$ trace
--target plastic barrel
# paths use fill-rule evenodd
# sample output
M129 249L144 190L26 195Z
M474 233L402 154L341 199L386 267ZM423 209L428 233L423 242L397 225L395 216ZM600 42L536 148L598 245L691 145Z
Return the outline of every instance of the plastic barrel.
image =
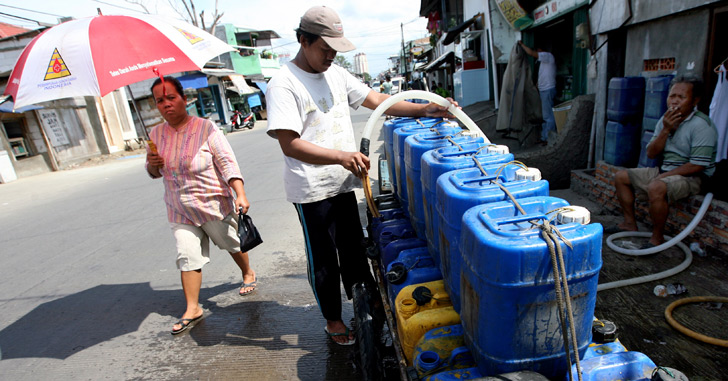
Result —
M413 284L428 282L442 279L442 274L432 259L426 247L423 246L401 251L396 259L388 264L385 279L387 285L390 301L393 306L396 297L403 288Z
M621 122L626 122L635 121L643 116L643 105L645 93L645 77L614 77L609 82L608 89L607 112L607 119L612 121Z
M667 109L667 99L670 88L670 83L674 76L672 75L664 75L648 78L646 81L644 107L644 112L643 116L658 119L663 116Z
M408 365L412 365L414 347L423 335L431 329L460 323L460 317L453 309L448 295L444 290L444 283L440 280L431 282L410 285L402 289L396 298L394 308L396 312L397 327L403 351L407 361ZM418 292L418 288L427 292Z
M643 380L647 381L652 379L652 373L656 366L650 358L642 353L633 351L611 353L583 360L580 364L582 371L582 381L617 380ZM571 380L579 380L576 368L576 364L572 365Z
M421 123L426 126L430 126L442 121L442 118L395 118L384 121L383 128L385 156L390 177L390 182L392 185L393 192L396 193L397 189L396 185L397 179L394 169L393 135L394 129L406 126L420 126Z
M630 123L624 124L613 121L607 121L604 147L604 161L615 166L630 167L634 167L638 161L639 155L639 136L640 130L639 125Z
M641 146L640 155L638 163L638 167L656 167L660 166L661 162L661 154L659 158L651 159L647 156L646 148L651 139L653 135L653 131L644 131L642 135L640 146Z
M424 154L429 151L441 147L449 147L462 144L483 143L484 141L482 137L475 137L456 133L452 134L442 134L435 132L431 133L421 133L410 136L405 139L404 156L407 196L408 201L409 215L418 237L425 239L426 237L423 196L421 173L421 159Z
M595 357L606 355L612 353L625 352L628 350L617 339L616 341L602 344L596 344L594 343L590 344L581 361L586 360L590 358Z
M477 368L471 353L469 349L464 345L447 352L427 351L419 352L415 351L414 361L416 370L421 379L425 380L440 379L443 378L432 378L442 373L456 370ZM457 372L458 376L451 378L444 379L458 380L467 379L469 376Z
M478 369L477 367L468 368L451 370L444 371L425 378L424 377L424 381L456 381L472 379L481 379L484 377Z
M483 168L488 175L483 175L479 168L473 168L457 170L446 173L439 178L437 185L437 211L439 220L440 252L441 258L440 265L444 277L446 289L457 313L461 311L461 299L460 284L462 255L460 249L461 225L462 217L471 207L509 199L508 195L498 186L499 182L517 199L536 196L549 196L549 183L544 180L533 181L527 180L517 180L517 171L522 168L511 163L501 168L498 164L487 166ZM495 184L495 175L500 169L499 176Z
M375 244L379 244L379 237L378 235L379 229L378 229L381 224L388 221L398 219L406 219L405 213L402 208L394 208L390 209L379 210L380 216L379 218L373 217L372 216L367 227L368 229L369 235L373 240Z
M393 146L394 168L397 178L397 195L406 213L409 217L406 182L406 177L404 159L404 149L405 139L413 134L429 132L435 131L445 135L455 133L462 130L456 123L452 122L436 124L434 127L408 126L396 128L393 132Z
M535 371L551 379L562 379L567 372L564 344L555 291L555 283L551 259L546 241L541 236L541 230L531 222L542 223L554 215L550 212L569 205L567 201L552 197L532 197L518 200L526 214L522 215L510 201L492 203L471 208L463 215L461 249L464 256L461 281L462 317L466 343L473 352L479 369L485 374L497 374L523 370ZM602 225L598 224L560 223L558 218L551 222L573 246L572 250L561 240L559 245L563 251L579 353L582 357L590 343L599 272L601 268Z
M401 252L405 250L421 247L426 247L426 243L425 241L415 237L413 231L410 237L397 239L380 246L380 261L379 261L381 273L384 274L390 263L396 260Z
M443 359L447 359L452 351L456 348L465 346L463 329L461 324L457 324L435 328L425 333L416 345L413 351L413 357L417 358L421 352L429 351L435 352Z
M647 117L643 117L642 122L642 131L654 131L656 128L657 123L660 119L659 117L657 118Z
M460 146L442 147L426 152L422 157L421 175L426 239L430 253L439 262L440 257L438 227L439 221L435 207L436 201L436 186L438 178L443 174L452 170L475 167L477 162L483 166L499 163L506 163L514 160L514 155L508 152L508 146L497 146L485 143L474 143Z

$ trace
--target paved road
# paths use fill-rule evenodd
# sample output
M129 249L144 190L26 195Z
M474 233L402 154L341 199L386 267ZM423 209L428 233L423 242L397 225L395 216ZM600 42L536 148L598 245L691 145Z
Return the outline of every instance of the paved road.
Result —
M175 263L174 243L166 221L162 182L150 180L143 169L144 157L133 156L96 166L39 175L0 185L0 306L3 318L0 322L0 380L75 379L161 379L344 380L360 379L354 360L356 347L340 347L329 342L323 331L324 323L307 282L301 231L294 208L285 199L282 183L282 156L276 141L265 135L265 122L259 122L255 129L228 134L246 180L246 190L252 205L250 212L266 242L250 254L258 275L259 289L247 298L236 295L242 277L227 253L214 249L211 262L204 269L201 302L206 312L204 320L190 332L174 337L168 332L183 310L183 296ZM371 111L354 111L355 129L360 132ZM344 306L346 322L352 317L351 303Z

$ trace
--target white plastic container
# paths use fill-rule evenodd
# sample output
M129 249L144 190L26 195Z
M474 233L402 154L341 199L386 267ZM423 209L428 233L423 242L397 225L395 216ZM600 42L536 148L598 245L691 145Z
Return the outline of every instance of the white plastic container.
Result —
M11 182L17 179L17 176L14 167L10 158L7 151L3 150L0 150L0 183L6 183Z

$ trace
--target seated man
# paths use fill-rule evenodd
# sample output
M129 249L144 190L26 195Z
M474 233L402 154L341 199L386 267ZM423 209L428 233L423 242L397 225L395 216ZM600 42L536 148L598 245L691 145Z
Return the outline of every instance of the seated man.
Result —
M647 193L649 203L649 211L653 225L652 237L645 248L664 243L664 229L668 213L668 204L699 193L701 185L701 178L711 176L715 169L714 161L716 156L717 130L709 117L696 109L703 90L703 83L695 77L678 76L672 82L667 102L668 109L658 122L653 136L646 148L648 157L652 159L663 153L663 165L659 168L638 168L623 170L616 173L615 178L616 192L625 220L619 225L606 229L605 233L609 234L619 231L637 231L634 204L636 190Z

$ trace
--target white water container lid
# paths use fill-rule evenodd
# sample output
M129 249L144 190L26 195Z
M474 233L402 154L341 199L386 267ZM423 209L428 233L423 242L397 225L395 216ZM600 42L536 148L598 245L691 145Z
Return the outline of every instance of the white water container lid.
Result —
M533 167L529 167L526 169L521 168L516 171L516 180L523 180L538 181L542 179L541 173L539 169Z
M584 207L578 206L570 206L566 209L558 213L557 219L560 224L565 224L575 222L580 224L585 225L590 223L590 211Z
M508 154L509 150L508 146L504 145L490 145L488 146L487 147L487 152L489 153L504 154Z

